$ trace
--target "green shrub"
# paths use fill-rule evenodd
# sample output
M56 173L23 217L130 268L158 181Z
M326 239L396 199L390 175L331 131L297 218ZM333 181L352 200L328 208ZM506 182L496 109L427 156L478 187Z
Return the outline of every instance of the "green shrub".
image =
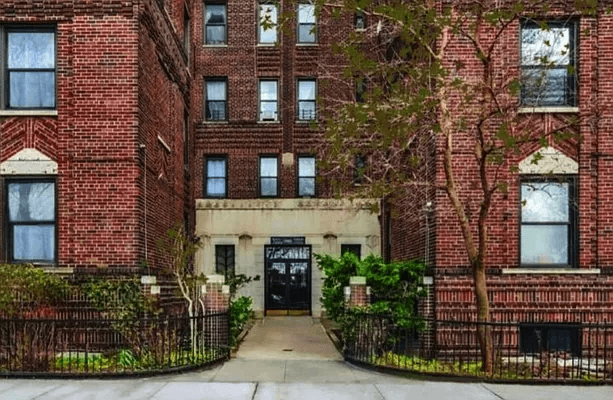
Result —
M341 323L346 316L344 294L344 287L349 285L349 277L354 276L362 276L366 278L367 285L371 287L372 304L365 311L380 314L392 314L395 324L404 328L420 326L420 322L416 314L417 299L425 294L421 286L424 269L422 262L414 261L385 263L381 257L370 255L362 260L350 252L346 252L338 258L327 255L314 254L324 277L322 289L322 302L329 317L334 320Z
M245 327L245 326L251 315L252 299L251 297L242 296L231 302L229 313L230 337L230 345L235 347L238 337Z
M8 317L15 316L18 312L23 310L24 305L35 308L43 306L53 305L64 299L68 295L70 288L70 284L56 275L50 274L39 268L29 265L0 265L0 304L0 312L3 316Z

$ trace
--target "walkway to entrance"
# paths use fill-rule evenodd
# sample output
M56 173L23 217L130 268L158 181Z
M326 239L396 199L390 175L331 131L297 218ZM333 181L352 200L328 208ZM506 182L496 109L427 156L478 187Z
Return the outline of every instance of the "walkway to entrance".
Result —
M248 334L241 345L236 358L243 359L306 360L342 360L341 356L331 342L318 320L308 316L292 316L288 317L267 317L257 322Z

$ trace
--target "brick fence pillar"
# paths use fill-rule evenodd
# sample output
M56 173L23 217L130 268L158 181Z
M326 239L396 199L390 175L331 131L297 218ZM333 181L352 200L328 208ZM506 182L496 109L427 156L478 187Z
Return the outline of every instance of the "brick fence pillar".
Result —
M350 285L347 287L345 287L345 294L347 307L352 308L368 306L370 303L370 288L366 286L366 277L354 276L350 278Z
M209 275L203 291L203 299L205 310L205 341L208 346L215 347L220 347L227 346L229 342L229 329L227 312L229 308L229 286L224 285L224 276L220 275Z

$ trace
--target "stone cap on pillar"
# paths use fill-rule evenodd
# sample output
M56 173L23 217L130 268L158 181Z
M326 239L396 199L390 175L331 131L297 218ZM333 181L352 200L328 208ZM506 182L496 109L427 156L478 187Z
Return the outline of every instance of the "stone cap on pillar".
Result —
M366 285L366 277L358 276L354 276L350 277L350 285Z
M219 275L215 274L213 275L207 275L207 283L215 283L222 284L225 282L225 278L223 275Z

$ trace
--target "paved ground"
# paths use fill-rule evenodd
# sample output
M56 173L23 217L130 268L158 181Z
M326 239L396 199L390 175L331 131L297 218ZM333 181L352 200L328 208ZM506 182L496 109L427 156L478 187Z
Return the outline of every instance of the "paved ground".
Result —
M239 350L236 358L215 368L203 371L141 379L87 380L28 380L14 379L0 380L0 400L25 399L74 400L89 399L112 400L119 399L152 400L365 400L453 399L464 400L528 400L565 399L590 400L613 399L613 386L597 387L504 385L418 381L376 373L344 363L329 341L320 324L307 317L296 317L286 318L276 317L266 319L254 327Z

